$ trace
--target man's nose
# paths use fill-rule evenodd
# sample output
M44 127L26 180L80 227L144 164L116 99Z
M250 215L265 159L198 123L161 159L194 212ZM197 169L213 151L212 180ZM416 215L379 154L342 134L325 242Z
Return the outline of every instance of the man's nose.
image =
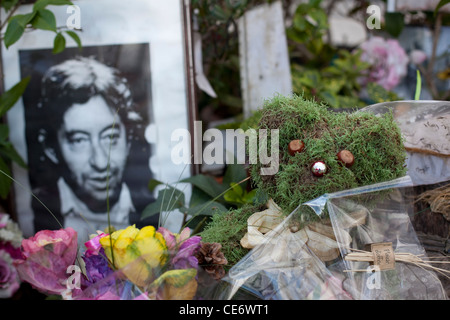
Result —
M108 163L108 152L99 144L93 144L92 147L90 161L90 165L94 168L99 171L103 171L107 169Z

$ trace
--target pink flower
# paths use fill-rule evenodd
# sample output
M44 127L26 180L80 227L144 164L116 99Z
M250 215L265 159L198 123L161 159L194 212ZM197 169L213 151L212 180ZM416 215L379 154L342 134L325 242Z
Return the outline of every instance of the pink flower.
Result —
M427 58L427 56L425 52L420 50L412 50L409 55L410 59L413 64L418 65L424 62Z
M190 232L191 232L189 228L184 228L181 232L180 234L173 233L167 229L163 227L159 227L157 231L158 232L162 234L166 242L167 247L169 251L176 250L179 245L184 241L190 237Z
M191 231L188 227L183 229L180 234L175 234L164 228L160 227L157 231L162 234L166 242L169 251L173 257L171 261L175 269L180 269L197 268L198 264L198 260L195 256L196 251L201 247L201 236L190 236Z
M102 245L100 243L100 239L106 236L107 236L107 234L100 232L98 232L98 235L89 240L84 243L87 249L85 253L85 257L89 257L93 255L98 255L101 249L102 249Z
M9 253L3 250L0 250L0 299L5 298L9 298L13 296L15 292L19 289L20 285L20 280L16 270L13 264L13 260L9 254Z
M397 40L391 39L386 40L380 37L373 37L363 43L359 46L362 50L361 60L370 63L371 67L368 74L361 79L362 84L365 85L370 82L375 82L383 87L387 90L391 90L396 87L407 72L407 67L409 59L404 49L400 45Z
M66 282L70 275L67 271L68 266L73 265L75 261L77 253L77 234L71 227L65 229L55 230L43 230L36 233L34 237L29 238L22 241L22 253L23 257L14 261L14 263L21 279L29 283L39 291L50 294L61 294L66 288Z

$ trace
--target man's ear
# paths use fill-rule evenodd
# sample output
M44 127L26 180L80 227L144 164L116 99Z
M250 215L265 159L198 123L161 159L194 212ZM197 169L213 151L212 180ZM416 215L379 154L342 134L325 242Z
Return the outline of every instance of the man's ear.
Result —
M44 147L44 152L47 157L55 164L59 164L59 160L57 156L54 148L46 147L45 149Z
M56 152L54 148L49 146L47 142L47 135L45 131L40 131L38 135L38 140L40 143L42 147L44 153L49 159L49 160L55 164L59 164L59 160L57 156Z

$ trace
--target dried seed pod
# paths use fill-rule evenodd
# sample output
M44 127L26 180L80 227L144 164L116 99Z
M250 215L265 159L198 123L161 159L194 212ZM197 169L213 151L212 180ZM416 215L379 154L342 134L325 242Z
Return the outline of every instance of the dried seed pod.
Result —
M305 146L303 141L299 140L293 140L289 143L288 148L288 150L290 155L293 156L296 154L294 153L298 153L302 151L304 151L303 150Z
M354 162L354 157L352 153L350 151L346 150L341 150L337 155L338 159L348 168L352 166Z
M212 275L214 279L219 280L225 275L225 271L222 266L228 264L227 259L221 251L222 245L218 243L207 243L201 242L201 248L196 252L195 257L197 258L199 266L201 266L208 274Z

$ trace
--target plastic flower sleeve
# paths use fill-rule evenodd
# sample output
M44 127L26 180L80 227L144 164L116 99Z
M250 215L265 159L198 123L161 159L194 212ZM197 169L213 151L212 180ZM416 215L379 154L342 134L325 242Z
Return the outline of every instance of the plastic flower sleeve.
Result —
M252 298L269 300L294 300L343 299L352 298L342 289L341 280L330 272L325 265L308 247L305 232L298 228L299 207L275 228L267 233L264 241L253 249L240 261L230 269L227 276L224 280L229 284L222 293L221 299L248 299Z
M412 225L411 218L414 213L413 198L413 186L404 186L405 178L393 182L389 188L369 186L365 189L360 187L357 193L353 192L328 197L326 206L336 237L342 259L327 268L344 276L343 287L355 299L371 299L429 300L446 299L447 296L437 275L440 270L433 267L433 262L428 259ZM343 241L350 234L351 242L343 246ZM385 249L379 249L381 245L386 245Z
M253 249L240 261L230 269L221 294L217 294L214 298L227 299L287 299L292 300L315 299L446 299L446 295L433 267L433 262L429 262L412 226L410 216L413 212L412 181L408 176L395 180L325 195L301 205L275 228L266 234L264 241ZM367 251L367 244L389 243L393 248L392 253L395 260L395 268L391 270L378 270L373 264L373 253ZM303 211L309 208L317 214L317 220L304 221ZM365 253L360 261L345 260L349 255L360 251Z
M392 112L395 120L398 124L404 138L404 144L407 154L406 162L408 169L408 174L416 184L433 184L442 181L446 181L450 179L450 147L449 140L450 128L448 124L450 123L450 101L430 101L417 100L413 101L407 101L385 102L368 106L357 112L370 112L379 115L383 114L387 112Z
M149 255L141 255L121 268L104 272L102 276L96 275L85 268L79 288L74 288L71 293L70 298L76 300L186 300L195 299L198 287L198 271L196 267L191 267L180 269L173 269L171 265L167 264L155 266L149 266L146 262L153 258ZM109 260L100 254L97 257L107 262ZM180 258L179 261L184 260L189 258ZM98 262L96 267L100 270Z
M147 293L142 291L140 288L127 279L123 272L119 270L111 273L104 278L86 287L82 287L82 290L72 290L69 298L63 295L63 299L82 300L149 300Z

